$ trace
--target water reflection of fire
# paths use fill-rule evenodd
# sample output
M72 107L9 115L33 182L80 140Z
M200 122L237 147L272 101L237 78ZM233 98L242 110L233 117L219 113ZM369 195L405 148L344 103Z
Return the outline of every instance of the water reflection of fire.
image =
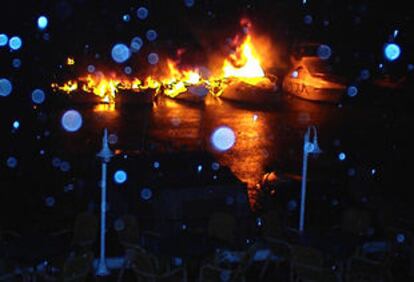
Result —
M234 48L234 52L224 59L222 64L214 75L207 77L201 73L198 68L181 69L175 60L166 59L166 66L156 75L150 75L143 79L121 77L114 74L109 75L101 73L81 77L75 80L70 80L62 85L54 83L50 86L56 91L61 91L70 94L78 91L82 91L86 93L91 93L99 97L101 102L106 103L114 103L116 94L125 90L143 94L144 95L154 95L163 94L169 97L174 98L182 94L188 93L189 87L198 86L204 86L212 96L220 96L228 86L240 82L253 86L263 88L273 88L274 82L267 78L263 69L258 51L261 46L254 41L253 34L246 33L241 36L239 35L234 38L232 42ZM244 19L240 23L245 27L250 27L250 23Z

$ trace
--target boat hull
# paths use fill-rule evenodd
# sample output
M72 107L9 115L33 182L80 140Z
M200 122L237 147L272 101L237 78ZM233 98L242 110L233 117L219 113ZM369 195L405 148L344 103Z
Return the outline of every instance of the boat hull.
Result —
M289 79L285 79L282 85L284 91L290 94L303 99L312 101L332 103L336 103L340 102L343 98L345 93L345 87L341 88L320 88L305 84L297 80Z
M257 86L253 85L240 81L231 84L225 88L220 98L227 100L248 104L257 105L263 105L275 103L277 102L280 95L278 95L278 87L276 81L276 77L270 83L263 86Z

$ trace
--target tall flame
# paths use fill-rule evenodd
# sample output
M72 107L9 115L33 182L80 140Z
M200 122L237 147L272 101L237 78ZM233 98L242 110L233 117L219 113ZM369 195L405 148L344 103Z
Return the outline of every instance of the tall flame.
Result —
M245 40L242 45L237 48L236 52L230 55L229 58L225 59L223 67L223 76L226 78L230 77L234 77L243 79L248 78L255 78L264 77L265 75L258 58L256 54L254 54L254 47L252 44L250 35L247 35Z

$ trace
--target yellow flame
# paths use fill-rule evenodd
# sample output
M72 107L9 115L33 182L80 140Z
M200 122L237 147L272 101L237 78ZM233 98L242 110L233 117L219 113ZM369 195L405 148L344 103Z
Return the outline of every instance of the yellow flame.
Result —
M260 61L257 56L254 52L254 48L252 44L250 35L248 35L242 45L238 47L235 53L230 55L230 59L225 59L223 67L223 76L226 78L234 77L251 81L248 79L260 78L265 76L264 72L261 66Z

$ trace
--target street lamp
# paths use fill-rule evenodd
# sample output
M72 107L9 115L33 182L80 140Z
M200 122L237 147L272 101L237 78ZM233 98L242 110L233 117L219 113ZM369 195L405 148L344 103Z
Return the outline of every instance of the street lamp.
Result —
M304 136L303 157L302 177L301 188L301 204L300 208L299 227L299 231L301 234L304 230L305 207L306 201L306 188L307 168L308 154L318 154L322 152L318 145L317 134L317 130L315 126L308 126L307 130ZM313 137L312 141L310 141L311 129L313 132Z
M106 264L105 251L105 239L106 211L107 207L106 198L107 187L106 183L107 169L107 165L110 161L112 156L114 155L110 149L108 143L108 136L107 129L104 129L104 134L102 140L102 149L97 155L101 160L102 167L101 186L101 214L100 237L100 256L97 269L96 271L96 275L101 276L106 276L110 274L109 270Z

